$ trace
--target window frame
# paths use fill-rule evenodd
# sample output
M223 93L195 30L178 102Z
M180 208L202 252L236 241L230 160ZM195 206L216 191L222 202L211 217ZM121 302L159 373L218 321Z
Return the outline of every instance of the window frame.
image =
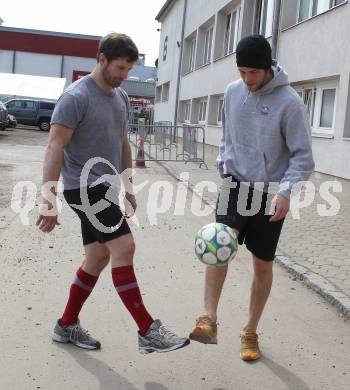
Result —
M185 108L184 113L184 123L190 123L191 121L191 116L190 118L191 112L191 101L187 101L185 102L184 103Z
M158 85L156 86L155 97L155 101L156 103L160 103L162 100L162 85Z
M216 117L217 126L218 125L222 125L222 109L224 101L224 97L220 97L218 100L217 119Z
M226 13L225 18L225 23L223 41L223 56L226 56L231 54L235 52L238 41L238 36L240 19L240 15L241 7L239 6L230 11L230 12ZM235 25L234 40L232 44L232 51L230 51L231 45L232 23L232 16L234 13L236 14ZM230 22L228 27L227 20L230 16ZM227 36L227 32L229 32L229 34L228 39Z
M190 40L189 45L190 45L189 56L188 69L188 73L193 72L195 68L195 63L196 55L195 57L196 51L196 45L197 39L195 36L194 38Z
M275 0L263 0L261 10L260 16L259 33L263 35L266 39L272 36L273 28L274 13L275 7ZM266 8L266 17L264 29L264 33L262 28L263 26L263 19L264 21L263 15L265 11ZM269 31L267 34L267 23L269 19L270 16L271 22L271 26L269 27ZM272 15L269 15L269 10L270 12L272 8ZM272 3L272 7L271 7L268 6Z
M212 60L213 49L214 25L211 25L210 27L205 30L204 45L203 61L203 65L210 64Z
M337 87L333 85L333 87L330 83L329 85L324 85L319 88L320 89L319 98L319 113L317 117L317 122L318 126L317 127L318 131L333 134L335 129L335 125L337 100ZM332 126L330 127L321 126L322 111L324 91L326 91L327 90L334 90L335 92L333 109L332 122Z
M208 99L206 98L199 100L198 120L198 123L201 124L205 124L206 122L207 117ZM205 107L205 110L203 110L203 107ZM203 117L204 114L204 119Z
M310 0L308 15L305 19L300 20L300 16L301 2L304 0L298 0L297 13L297 23L301 23L314 17L330 10L341 5L346 2L346 0L342 0L342 2L338 4L336 4L336 0L328 0L329 5L327 9L323 10L324 11L317 12L317 8L315 14L314 12L315 2L319 0Z
M334 135L335 131L335 127L337 108L338 93L339 89L338 83L335 79L334 81L329 80L329 81L310 83L299 85L294 87L299 96L301 91L302 95L302 99L304 102L304 96L305 90L313 90L315 95L312 96L313 102L311 106L313 110L313 115L308 111L310 120L310 124L312 135ZM335 90L335 96L334 101L332 123L332 127L321 127L322 106L323 100L323 90Z
M169 81L162 84L162 90L161 101L163 102L167 102L169 101L170 91L170 81Z

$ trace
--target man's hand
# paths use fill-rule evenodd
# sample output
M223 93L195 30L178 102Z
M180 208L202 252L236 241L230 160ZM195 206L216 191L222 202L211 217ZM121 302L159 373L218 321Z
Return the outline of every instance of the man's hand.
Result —
M57 211L56 209L56 215L46 215L49 214L44 212L46 211L40 211L39 217L38 218L36 224L42 232L47 233L49 233L54 229L56 225L60 225L59 221L58 223L58 218ZM45 207L46 204L48 210L51 210L50 214L53 214L54 208L52 204L46 200L44 200L44 202L43 206Z
M270 213L272 216L269 220L269 222L276 222L281 220L286 216L288 212L290 207L290 203L289 199L285 198L286 197L280 195L276 195L273 199L271 205Z
M132 217L136 211L137 205L136 199L134 195L127 192L126 192L124 201L125 207L125 216L128 218Z

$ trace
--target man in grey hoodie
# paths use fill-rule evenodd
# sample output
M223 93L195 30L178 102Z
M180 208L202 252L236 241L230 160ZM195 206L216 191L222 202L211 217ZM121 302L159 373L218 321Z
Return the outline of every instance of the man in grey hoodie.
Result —
M272 267L278 242L284 219L289 210L290 196L293 186L309 177L314 167L311 145L309 120L304 104L289 83L287 75L276 61L272 60L270 44L262 35L253 35L244 38L239 42L236 51L236 59L241 79L230 84L226 89L222 111L223 125L223 135L219 149L218 168L221 176L224 180L218 199L216 213L216 221L230 226L237 234L239 243L244 244L252 254L254 273L251 289L249 318L241 334L241 358L246 361L258 359L261 354L258 343L257 328L271 289L273 276ZM217 343L217 309L228 267L207 266L206 271L203 314L197 319L195 327L190 334L190 338L203 343L212 344Z

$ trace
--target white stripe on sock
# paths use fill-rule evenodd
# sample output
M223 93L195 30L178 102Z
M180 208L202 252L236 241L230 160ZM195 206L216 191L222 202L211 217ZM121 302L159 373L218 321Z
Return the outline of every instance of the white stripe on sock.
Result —
M93 287L87 285L80 280L76 274L74 281L73 280L73 284L74 284L81 288L91 292L93 289Z
M117 286L116 289L118 293L124 292L132 289L138 288L138 284L139 283L135 282L133 283L132 283L120 286Z

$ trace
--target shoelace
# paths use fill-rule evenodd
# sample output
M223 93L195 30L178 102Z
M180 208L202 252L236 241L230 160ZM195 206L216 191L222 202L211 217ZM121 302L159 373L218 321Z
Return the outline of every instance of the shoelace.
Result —
M213 322L210 320L211 319L205 316L201 317L199 317L196 322L197 327L199 325L207 325L211 327L213 327Z
M170 341L175 338L177 338L177 335L175 334L164 325L161 325L159 328L159 333L160 335L165 337L166 339Z
M246 333L241 336L242 342L244 342L244 348L254 349L258 347L258 338L257 334L253 333Z
M70 334L70 338L73 342L77 343L79 340L79 336L84 336L80 339L82 340L85 340L89 338L89 332L81 327L78 323L77 325L76 324L72 329Z

